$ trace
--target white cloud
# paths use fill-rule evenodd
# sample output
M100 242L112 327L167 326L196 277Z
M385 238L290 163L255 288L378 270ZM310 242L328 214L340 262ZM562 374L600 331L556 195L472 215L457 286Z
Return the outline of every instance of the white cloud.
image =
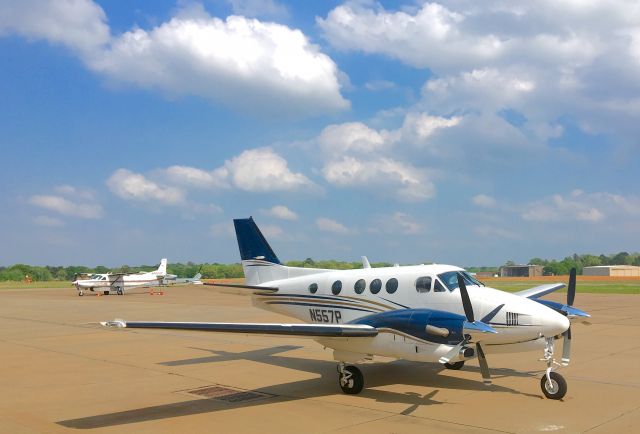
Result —
M383 158L368 160L362 160L351 157L344 157L340 159L327 162L322 170L323 175L328 182L337 186L348 187L385 188L391 190L401 200L413 202L429 199L435 194L435 188L433 184L427 177L427 171L389 158Z
M640 217L640 198L633 196L625 196L603 192L587 193L580 190L575 190L569 195L565 196L557 194L545 199L531 202L525 206L521 214L523 220L543 222L566 221L579 221L593 224L602 222L608 219L616 217Z
M331 219L322 217L316 219L316 225L321 231L326 232L338 234L346 234L350 231L342 224Z
M40 216L36 216L33 220L33 222L37 225L47 227L61 227L65 225L65 224L62 220L52 217L41 215Z
M384 130L377 131L360 122L351 122L347 123L330 125L323 129L317 139L318 143L325 152L331 154L342 154L350 152L365 153L374 153L389 145L390 133Z
M374 219L373 226L369 228L369 232L376 233L398 234L411 235L422 233L424 230L424 224L419 222L411 215L401 212L396 212L390 215L385 215Z
M303 174L292 172L289 168L286 160L269 148L259 148L245 151L238 156L226 162L224 166L228 171L229 177L232 184L239 189L254 192L292 191L301 190L312 190L317 187Z
M285 220L289 220L293 221L298 219L298 215L287 207L282 205L276 205L269 209L261 210L262 214Z
M109 42L110 32L105 14L101 7L90 0L22 0L18 1L2 0L0 4L0 35L14 33L29 39L45 39L54 44L60 44L69 48L84 56L89 56Z
M176 16L152 29L136 28L117 36L112 36L103 9L91 0L27 0L18 2L0 0L0 34L17 34L30 39L42 39L68 47L76 53L90 69L106 77L114 83L123 83L147 89L159 90L169 96L192 95L207 98L242 110L272 115L303 115L329 113L349 108L350 104L340 93L340 72L331 58L325 54L300 31L283 25L235 15L223 19L211 17L200 4L191 4L179 11ZM234 8L258 11L256 2L234 1ZM263 12L267 9L277 12L278 4L274 2L261 3Z
M140 174L122 168L115 171L106 182L110 190L119 197L126 200L131 200L145 202L151 202L155 204L166 205L177 205L183 202L184 198L184 193L177 188L168 186L162 186L148 179Z
M495 207L497 203L496 199L490 196L484 194L481 194L474 196L472 200L474 204L478 206L487 208L491 208Z
M228 187L226 180L229 172L223 167L211 171L207 171L193 167L177 165L175 165L161 171L161 174L164 175L169 182L181 185L203 188L224 188Z
M70 216L87 219L100 219L103 215L103 210L101 205L97 203L79 203L60 196L52 195L35 195L30 197L29 202L33 205L52 211L65 215Z

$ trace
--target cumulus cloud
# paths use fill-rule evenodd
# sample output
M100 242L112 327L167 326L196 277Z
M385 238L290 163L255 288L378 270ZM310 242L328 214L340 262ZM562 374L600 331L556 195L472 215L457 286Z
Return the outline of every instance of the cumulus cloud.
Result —
M64 215L87 219L100 219L103 215L103 210L101 205L95 202L89 203L79 203L61 196L53 195L35 195L30 197L29 202L33 205Z
M622 216L629 217L640 216L640 198L632 196L626 196L604 192L586 193L581 190L575 190L569 195L556 194L548 198L530 203L525 206L521 215L524 220L542 222L565 221L579 221L593 224L601 222L608 218Z
M175 187L160 185L148 179L142 175L122 168L115 171L108 179L106 183L109 188L114 194L123 199L144 202L151 202L155 204L166 205L177 205L183 202L184 198L183 191Z
M316 225L321 231L326 232L338 234L346 234L350 231L342 224L334 220L325 217L321 217L316 219Z
M0 36L4 34L16 34L31 39L44 39L54 44L58 44L68 47L83 56L90 56L93 51L106 45L110 39L110 31L105 14L101 7L90 0L23 0L19 1L4 0L0 2Z
M376 233L398 234L411 235L422 233L424 230L424 224L418 221L412 216L406 213L400 212L396 212L392 214L380 216L374 219L373 226L369 227L369 232Z
M350 157L343 157L342 159L330 161L325 165L322 171L324 178L333 185L344 187L393 187L394 194L401 200L413 202L429 199L435 194L435 186L427 177L427 171L389 158L383 158L367 160Z
M224 166L228 172L230 182L236 187L242 190L254 192L262 192L308 190L317 188L314 183L301 173L292 172L289 168L286 160L269 148L259 148L244 151L236 157L226 162Z
M16 34L32 39L42 39L65 46L76 52L89 68L116 83L124 83L142 88L158 90L170 96L195 95L247 111L253 111L271 115L280 113L300 115L333 112L348 108L350 104L340 94L339 70L331 58L325 54L300 31L283 25L235 15L222 19L210 16L202 6L196 4L180 11L170 20L151 29L136 28L119 35L111 35L104 11L92 0L30 0L15 2L3 0L0 4L0 34ZM253 2L240 1L234 2L236 8L248 10Z
M323 129L317 139L318 144L325 152L330 154L354 152L361 153L374 153L389 145L392 140L391 134L385 130L377 131L360 122L349 122L347 123L330 125Z
M261 210L262 214L284 220L289 220L293 221L298 219L298 215L287 207L282 205L276 205L269 209Z
M229 172L223 167L219 168L212 171L208 171L193 167L187 166L175 165L161 171L161 175L165 176L167 181L176 184L201 188L224 188L228 187L226 180Z
M232 7L234 14L252 17L256 17L260 16L278 18L282 19L289 17L289 12L286 6L273 0L227 0Z
M571 0L545 0L538 2L511 4L498 0L486 1L480 8L475 2L442 0L392 11L372 2L348 2L335 8L324 18L316 19L327 41L337 49L383 55L418 68L428 68L432 73L424 88L420 109L432 113L472 113L481 118L490 118L506 109L516 110L523 120L518 127L529 140L544 145L548 139L563 134L557 122L568 114L587 134L608 133L629 146L637 146L638 125L636 121L640 111L640 84L636 78L640 73L640 11L634 0L578 2ZM491 143L490 136L496 127L505 132L514 127L508 122L495 120L493 129L478 128L457 139L462 146L475 147Z

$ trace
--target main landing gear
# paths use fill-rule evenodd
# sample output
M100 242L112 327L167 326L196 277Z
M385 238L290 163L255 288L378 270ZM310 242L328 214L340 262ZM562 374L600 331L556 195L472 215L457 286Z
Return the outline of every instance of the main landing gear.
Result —
M464 365L464 361L457 361L459 362L449 363L444 363L445 368L452 370L460 370Z
M342 362L338 363L339 383L342 390L345 394L357 394L361 392L363 388L364 384L363 376L361 371L356 367L351 365L347 366Z
M546 362L547 366L544 374L541 379L541 389L544 395L549 399L553 399L558 400L563 398L567 391L567 385L566 381L562 375L552 370L553 364L562 366L553 359L554 349L554 338L550 337L545 339L544 357L540 360Z

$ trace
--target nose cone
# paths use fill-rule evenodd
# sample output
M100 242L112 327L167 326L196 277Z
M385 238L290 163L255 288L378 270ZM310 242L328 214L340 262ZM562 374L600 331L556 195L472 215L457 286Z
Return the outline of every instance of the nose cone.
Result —
M542 321L543 334L547 337L555 336L563 333L569 328L570 324L569 319L565 316L549 309Z

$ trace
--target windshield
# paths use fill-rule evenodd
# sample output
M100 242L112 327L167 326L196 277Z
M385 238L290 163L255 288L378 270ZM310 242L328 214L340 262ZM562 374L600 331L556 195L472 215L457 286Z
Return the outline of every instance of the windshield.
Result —
M445 285L451 292L458 287L458 283L457 279L458 271L450 271L438 275L438 277ZM466 271L459 272L463 275L464 279L466 285L472 285L483 286L483 284L476 279Z

